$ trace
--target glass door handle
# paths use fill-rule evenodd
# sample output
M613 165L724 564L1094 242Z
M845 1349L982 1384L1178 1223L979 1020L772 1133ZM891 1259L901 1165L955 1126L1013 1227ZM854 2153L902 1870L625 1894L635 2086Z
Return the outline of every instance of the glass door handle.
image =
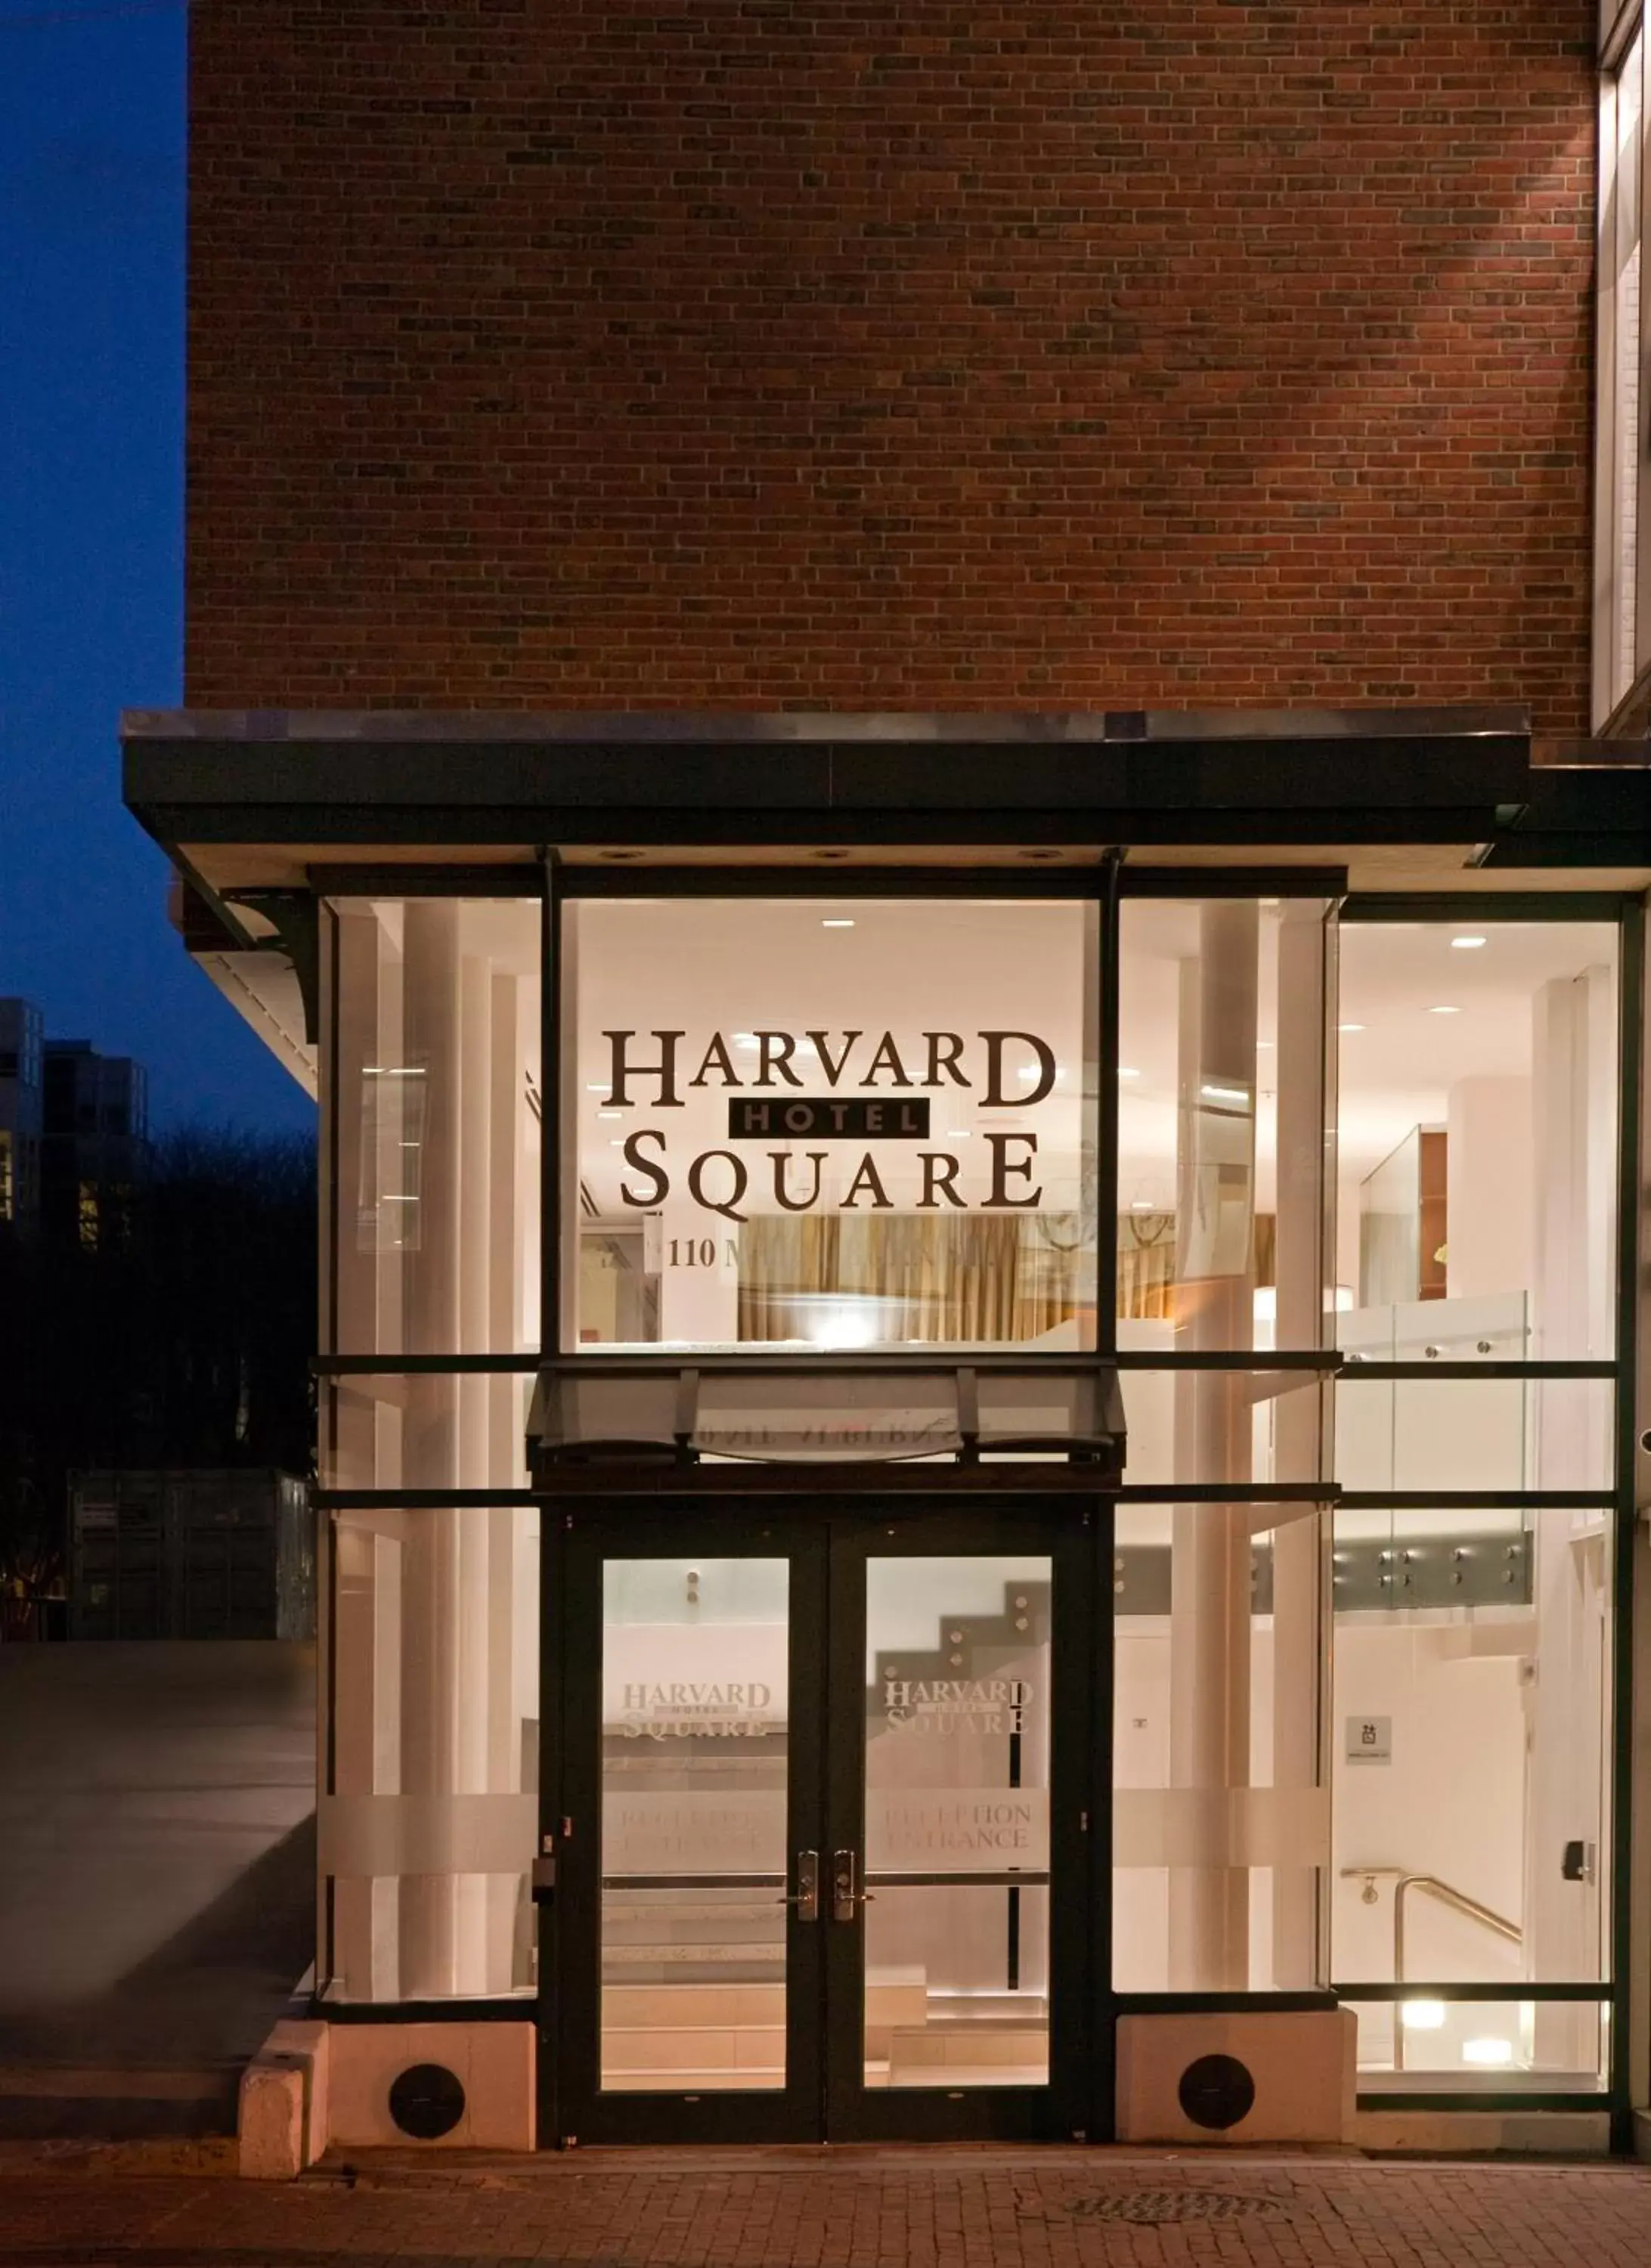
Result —
M833 1853L832 1884L832 1918L835 1922L853 1922L859 1908L873 1901L874 1894L859 1890L858 1853L851 1849L840 1849Z
M818 1852L806 1850L797 1852L795 1866L797 1889L776 1902L795 1910L797 1920L801 1923L817 1923L820 1913L820 1867Z

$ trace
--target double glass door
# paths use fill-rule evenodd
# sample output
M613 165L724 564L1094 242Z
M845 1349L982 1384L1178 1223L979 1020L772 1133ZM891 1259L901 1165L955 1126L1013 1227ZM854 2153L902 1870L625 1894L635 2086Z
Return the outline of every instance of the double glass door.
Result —
M755 1513L731 1506L671 1519L575 1513L564 1527L562 1743L564 1775L543 2051L555 2058L549 2140L1072 2135L1089 2129L1087 2001L1092 1683L1086 1643L1090 1538L1076 1506L1022 1514Z

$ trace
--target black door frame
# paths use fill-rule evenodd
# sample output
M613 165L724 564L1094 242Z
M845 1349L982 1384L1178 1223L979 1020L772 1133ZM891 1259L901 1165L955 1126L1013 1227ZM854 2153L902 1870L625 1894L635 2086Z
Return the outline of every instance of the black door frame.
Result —
M1097 1495L1026 1491L984 1504L941 1492L874 1504L867 1495L713 1504L703 1498L585 1500L550 1510L545 1558L546 1818L556 1887L541 1908L539 2034L540 2144L1103 2139L1112 2132L1112 2026L1109 1985L1109 1722L1111 1701L1110 1502ZM680 1557L697 1550L719 1557L784 1553L792 1558L787 1881L800 1849L821 1852L822 1919L787 1928L787 2082L784 2089L708 2091L701 2095L600 2089L600 1739L591 1737L593 1699L600 1696L601 1616L595 1582L603 1556ZM1054 1559L1050 1871L1061 1888L1050 1900L1050 2082L1048 2088L866 2089L862 2086L863 1926L830 1920L829 1852L863 1845L865 1572L866 1557L896 1538L894 1548L946 1555L1037 1549Z

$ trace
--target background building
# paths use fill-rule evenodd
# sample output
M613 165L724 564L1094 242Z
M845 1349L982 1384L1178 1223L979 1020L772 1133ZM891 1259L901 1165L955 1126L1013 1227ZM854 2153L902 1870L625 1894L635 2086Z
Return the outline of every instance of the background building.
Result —
M18 1234L31 1235L38 1225L43 1105L42 1056L43 1027L41 1011L28 1000L14 998L0 999L0 1220Z

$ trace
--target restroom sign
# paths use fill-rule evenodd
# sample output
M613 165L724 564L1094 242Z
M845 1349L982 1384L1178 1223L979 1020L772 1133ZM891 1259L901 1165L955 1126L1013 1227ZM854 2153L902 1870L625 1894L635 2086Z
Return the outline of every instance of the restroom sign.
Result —
M1392 1721L1389 1716L1348 1716L1345 1727L1345 1759L1351 1764L1390 1764L1392 1758Z

